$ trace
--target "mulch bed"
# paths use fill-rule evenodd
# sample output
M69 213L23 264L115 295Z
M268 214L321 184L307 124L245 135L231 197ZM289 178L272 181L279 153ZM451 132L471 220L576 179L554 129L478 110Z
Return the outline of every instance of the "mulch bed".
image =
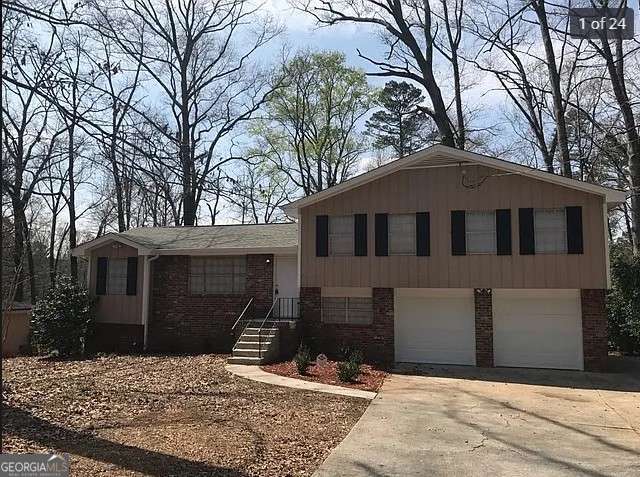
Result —
M124 476L161 475L200 476L306 476L311 474L346 435L368 406L367 400L304 391L258 383L233 376L224 369L227 355L202 355L198 356L112 356L80 361L53 361L36 358L3 359L3 453L70 453L71 476Z
M377 392L382 384L387 374L384 369L365 364L362 365L360 374L355 382L343 382L338 379L337 372L337 361L327 361L327 364L321 366L314 363L308 369L306 375L300 375L294 361L278 363L265 365L261 367L265 371L283 376L321 383Z

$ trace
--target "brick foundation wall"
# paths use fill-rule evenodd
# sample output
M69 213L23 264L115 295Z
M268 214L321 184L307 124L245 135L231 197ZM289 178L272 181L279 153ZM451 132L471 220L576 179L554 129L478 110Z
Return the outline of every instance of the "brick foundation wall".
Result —
M605 371L608 350L607 317L606 312L606 291L602 289L581 289L581 296L582 320L583 344L584 366L585 371Z
M373 320L371 324L365 325L322 323L321 318L321 289L317 287L302 287L300 291L300 307L303 326L303 341L311 347L315 353L324 353L333 358L338 358L342 347L351 347L361 349L367 361L372 362L391 363L394 359L394 292L392 288L373 288Z
M152 291L148 335L148 348L152 351L185 352L230 352L235 341L231 328L251 297L254 297L254 308L258 317L271 307L273 284L273 255L247 255L247 266L246 289L244 294L190 296L188 282L189 256L162 256L152 263Z
M476 365L482 367L494 367L493 337L493 323L492 300L492 289L474 289L475 315L475 333L476 355Z
M94 326L94 334L88 339L87 348L92 352L127 353L135 353L143 351L144 331L144 325L111 323L105 323L97 322Z

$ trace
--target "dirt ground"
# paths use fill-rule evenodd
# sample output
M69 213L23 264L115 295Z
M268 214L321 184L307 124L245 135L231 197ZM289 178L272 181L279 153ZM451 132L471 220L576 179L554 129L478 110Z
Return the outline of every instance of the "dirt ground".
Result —
M365 410L369 401L352 398L281 388L234 377L224 370L226 356L216 355L174 357L158 356L113 356L81 361L49 361L37 358L3 359L3 452L68 452L71 456L71 476L124 475L302 476L311 474L348 432Z

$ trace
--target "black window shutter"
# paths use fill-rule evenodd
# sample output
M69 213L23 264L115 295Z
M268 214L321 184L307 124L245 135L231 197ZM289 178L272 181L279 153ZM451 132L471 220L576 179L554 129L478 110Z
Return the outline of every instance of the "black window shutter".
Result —
M375 214L375 256L388 256L388 215L380 213L381 214Z
M416 252L417 256L430 256L430 219L429 212L416 212Z
M534 217L533 208L519 208L519 231L520 253L522 255L531 255L535 254L535 244L534 221Z
M316 218L316 257L328 257L328 215L317 215Z
M354 219L354 256L367 256L367 214L355 214Z
M496 233L497 255L511 255L512 253L511 217L511 209L498 209L496 212Z
M126 295L136 295L137 289L137 273L138 257L127 257L127 274Z
M107 278L108 264L108 257L98 257L97 260L96 288L96 295L105 295L106 293Z
M567 235L567 250L569 254L583 254L583 236L582 213L582 207L578 206L566 207Z
M462 255L466 255L466 235L465 210L455 210L451 212L451 243L452 255L457 256Z

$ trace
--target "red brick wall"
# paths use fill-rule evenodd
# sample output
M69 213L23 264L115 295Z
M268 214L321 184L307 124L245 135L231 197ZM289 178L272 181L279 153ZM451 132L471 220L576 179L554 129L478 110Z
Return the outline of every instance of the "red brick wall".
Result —
M273 255L247 255L247 278L245 295L224 295L190 296L188 282L189 256L163 256L152 262L152 284L151 313L149 319L148 348L153 351L190 352L230 352L234 343L231 328L251 297L254 297L256 317L261 316L271 306L273 285Z
M141 352L143 349L144 333L144 329L143 325L115 323L108 323L96 322L93 335L88 339L87 348L94 352L109 352L124 353Z
M324 353L333 358L338 358L342 347L349 347L361 349L367 361L389 363L394 361L394 293L392 288L373 288L373 322L368 325L340 324L326 324L321 322L321 289L317 287L303 287L300 291L300 303L303 326L304 342L313 348L313 352Z
M584 367L586 371L602 371L605 369L608 350L607 317L606 312L606 291L602 289L581 289L581 296L582 318L583 343Z
M493 337L492 289L474 289L475 313L475 331L476 353L476 365L483 367L494 367Z

